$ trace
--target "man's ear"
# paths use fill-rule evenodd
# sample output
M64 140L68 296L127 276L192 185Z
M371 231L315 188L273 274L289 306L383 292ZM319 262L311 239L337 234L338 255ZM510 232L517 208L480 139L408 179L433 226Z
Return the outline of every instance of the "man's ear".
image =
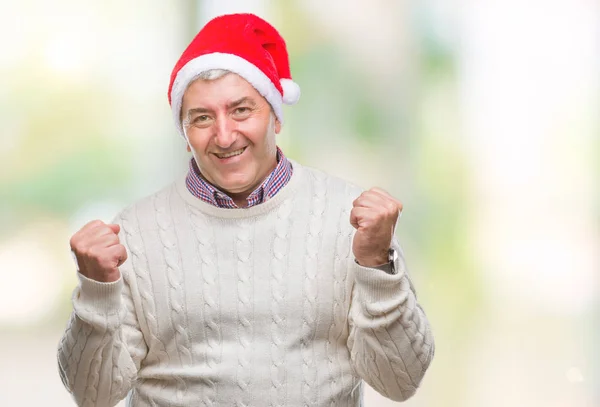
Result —
M281 124L278 118L277 120L276 118L275 122L275 126L274 128L275 134L279 134L281 130Z
M190 151L191 153L191 148L188 142L186 145L186 148L189 153Z

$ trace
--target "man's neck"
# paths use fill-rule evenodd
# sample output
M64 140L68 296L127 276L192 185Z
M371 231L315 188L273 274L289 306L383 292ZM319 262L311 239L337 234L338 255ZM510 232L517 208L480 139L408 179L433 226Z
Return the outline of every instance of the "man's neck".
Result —
M277 157L269 168L258 181L254 183L251 187L246 190L242 192L232 192L228 191L217 185L211 183L213 186L223 192L233 200L237 207L244 208L248 206L247 198L260 186L275 169L277 166L279 161L278 161ZM210 183L200 172L199 174L206 182Z

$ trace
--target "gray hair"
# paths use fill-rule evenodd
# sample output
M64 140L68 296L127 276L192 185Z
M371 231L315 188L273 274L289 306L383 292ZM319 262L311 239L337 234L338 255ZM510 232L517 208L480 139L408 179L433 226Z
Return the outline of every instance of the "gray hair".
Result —
M224 69L211 69L200 73L200 74L195 77L194 77L192 81L190 81L190 85L194 80L207 80L209 81L218 79L228 74L232 73L231 71Z

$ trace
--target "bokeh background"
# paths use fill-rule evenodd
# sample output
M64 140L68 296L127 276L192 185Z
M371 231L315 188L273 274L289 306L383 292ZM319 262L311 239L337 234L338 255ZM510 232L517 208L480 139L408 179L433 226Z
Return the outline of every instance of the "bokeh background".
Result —
M278 144L293 159L343 177L364 187L383 186L404 202L405 211L397 231L422 303L436 335L436 356L418 394L404 405L412 407L600 407L600 137L600 6L595 0L470 0L270 1L132 0L126 1L22 0L0 2L0 311L0 406L73 406L58 376L55 353L70 310L70 295L77 281L68 243L71 234L93 218L109 221L122 207L162 187L187 167L188 154L171 121L166 92L172 66L198 29L211 17L227 12L250 11L269 19L282 33L290 50L293 76L304 92L298 105L285 108L286 122ZM368 388L365 406L395 406Z

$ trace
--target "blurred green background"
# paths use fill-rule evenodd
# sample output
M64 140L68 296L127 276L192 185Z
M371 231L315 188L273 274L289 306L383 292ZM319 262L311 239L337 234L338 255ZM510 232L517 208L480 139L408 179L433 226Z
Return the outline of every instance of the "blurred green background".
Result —
M109 220L124 206L159 189L187 167L188 154L171 121L167 92L170 71L188 42L206 21L221 13L251 11L269 20L279 29L289 45L293 77L303 90L299 104L285 109L286 121L278 143L290 158L350 180L366 188L380 185L404 202L405 209L398 231L421 302L429 317L436 337L436 356L419 392L405 406L464 407L600 407L600 334L600 152L599 131L600 5L593 1L440 0L406 1L258 1L108 1L100 2L24 0L0 3L0 372L0 406L65 406L73 404L59 379L55 358L56 348L70 312L70 294L77 282L68 244L71 235L91 219ZM395 406L368 388L366 406Z

